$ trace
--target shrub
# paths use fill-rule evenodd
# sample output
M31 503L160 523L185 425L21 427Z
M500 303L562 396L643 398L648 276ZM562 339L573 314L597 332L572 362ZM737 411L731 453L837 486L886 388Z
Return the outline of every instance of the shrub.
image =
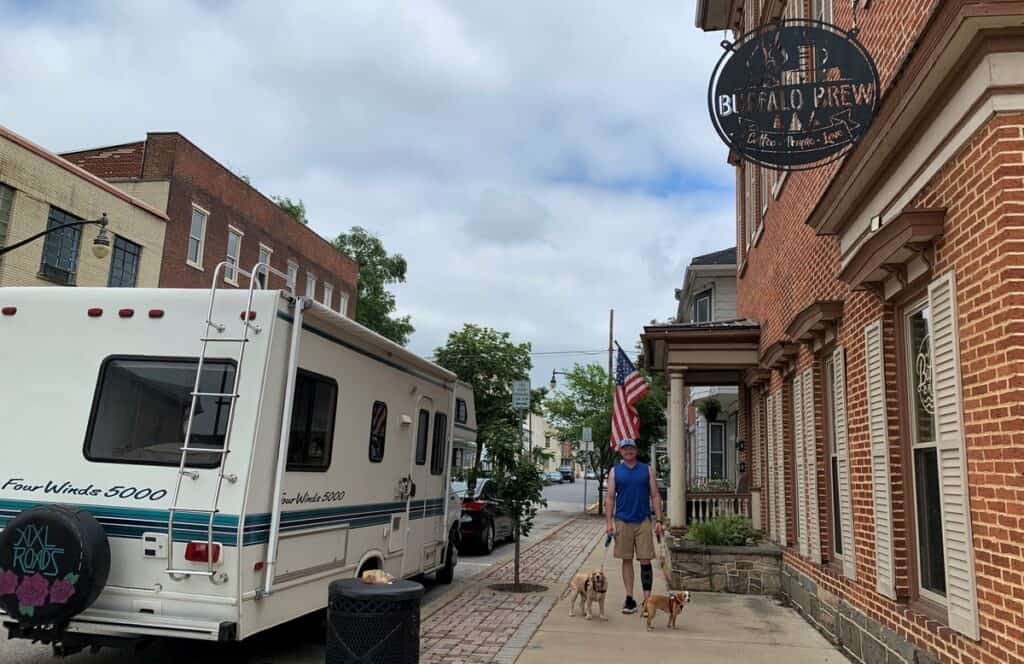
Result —
M742 546L747 544L748 539L752 539L754 535L750 520L744 517L732 515L734 516L720 516L705 522L695 523L690 526L687 538L701 544L715 546Z

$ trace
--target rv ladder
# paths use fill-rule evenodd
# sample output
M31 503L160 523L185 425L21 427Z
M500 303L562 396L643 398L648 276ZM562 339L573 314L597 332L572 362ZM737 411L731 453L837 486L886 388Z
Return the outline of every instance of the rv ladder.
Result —
M249 279L248 298L243 319L254 316L253 303L255 287L264 288L257 277L262 276L265 284L270 273L283 277L290 292L294 295L294 283L288 275L260 261L250 273L224 261L218 264L213 274L205 332L200 338L201 346L191 398L191 405L179 462L179 470L168 514L168 549L166 573L175 579L192 575L207 576L216 582L213 557L208 555L206 569L176 569L174 553L174 532L176 516L180 513L206 515L206 541L209 551L214 547L214 522L219 509L219 500L224 480L234 483L238 477L224 472L230 446L244 360L250 333L259 334L262 329L248 320L242 320L242 333L240 337L218 337L213 334L223 334L227 326L214 321L215 302L222 270L228 269ZM225 426L223 444L219 450L191 446L192 433L199 399L204 397L227 400L229 405ZM200 478L199 470L189 470L189 454L218 454L220 458L210 508L206 509L180 507L183 477L196 481ZM209 343L237 343L238 349L230 392L204 392L200 390Z

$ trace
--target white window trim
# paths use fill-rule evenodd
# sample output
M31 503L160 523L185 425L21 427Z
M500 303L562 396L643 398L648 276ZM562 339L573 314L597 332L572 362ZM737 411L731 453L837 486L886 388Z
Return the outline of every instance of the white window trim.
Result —
M323 292L322 302L327 308L331 309L332 307L334 292L334 285L325 281L322 288Z
M776 180L772 188L772 197L777 200L781 194L784 184L788 178L789 171L785 171L780 174L776 171Z
M274 252L273 248L266 245L261 242L259 245L259 258L261 263L264 251L267 253L267 266L272 268L272 257ZM263 287L264 289L268 288L270 281L271 273L269 272L258 272L259 277L263 279Z
M695 294L693 298L693 308L691 316L691 323L704 322L711 322L715 320L714 313L714 287L709 285L709 287ZM697 321L698 302L706 296L708 300L708 315L709 317L707 321Z
M309 297L315 301L317 279L315 274L307 270L306 275L306 283L305 296Z
M188 244L192 237L191 233L192 217L190 213L188 239L186 245L186 264L191 267L200 271L204 271L203 264L205 249L205 236L207 231L210 212L204 208L194 203L191 206L193 215L195 211L201 212L204 216L201 233L199 240L198 261L195 262L190 259L188 253Z
M238 256L234 259L236 260L232 278L228 277L230 267L225 270L224 280L229 284L238 287L238 282L239 270L241 266L242 244L244 237L244 232L229 223L228 227L229 241L226 250L226 257L230 257L230 235L235 234L239 237L237 246Z
M294 278L290 285L293 295L297 286L297 282L300 270L298 262L294 260L289 259L287 263L287 274L291 274L292 268L294 268Z
M346 291L342 290L339 293L339 306L338 310L341 315L348 318L347 308L348 310L349 295Z

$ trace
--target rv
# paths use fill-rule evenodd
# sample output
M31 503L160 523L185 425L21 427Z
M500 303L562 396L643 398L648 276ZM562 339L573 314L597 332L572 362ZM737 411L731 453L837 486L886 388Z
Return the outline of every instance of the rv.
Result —
M450 583L457 562L460 504L449 485L452 427L464 415L456 410L456 376L320 304L287 291L261 289L256 279L248 290L9 288L0 290L2 464L0 476L0 618L12 638L41 639L60 653L153 637L236 641L327 606L327 584L377 568L399 578L431 573Z

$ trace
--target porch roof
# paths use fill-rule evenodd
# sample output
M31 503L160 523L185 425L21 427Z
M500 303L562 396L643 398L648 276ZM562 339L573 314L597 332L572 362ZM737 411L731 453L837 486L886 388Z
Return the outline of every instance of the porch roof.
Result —
M687 385L743 385L745 371L759 366L760 324L745 318L705 323L647 325L641 337L644 367L651 371L681 371Z

